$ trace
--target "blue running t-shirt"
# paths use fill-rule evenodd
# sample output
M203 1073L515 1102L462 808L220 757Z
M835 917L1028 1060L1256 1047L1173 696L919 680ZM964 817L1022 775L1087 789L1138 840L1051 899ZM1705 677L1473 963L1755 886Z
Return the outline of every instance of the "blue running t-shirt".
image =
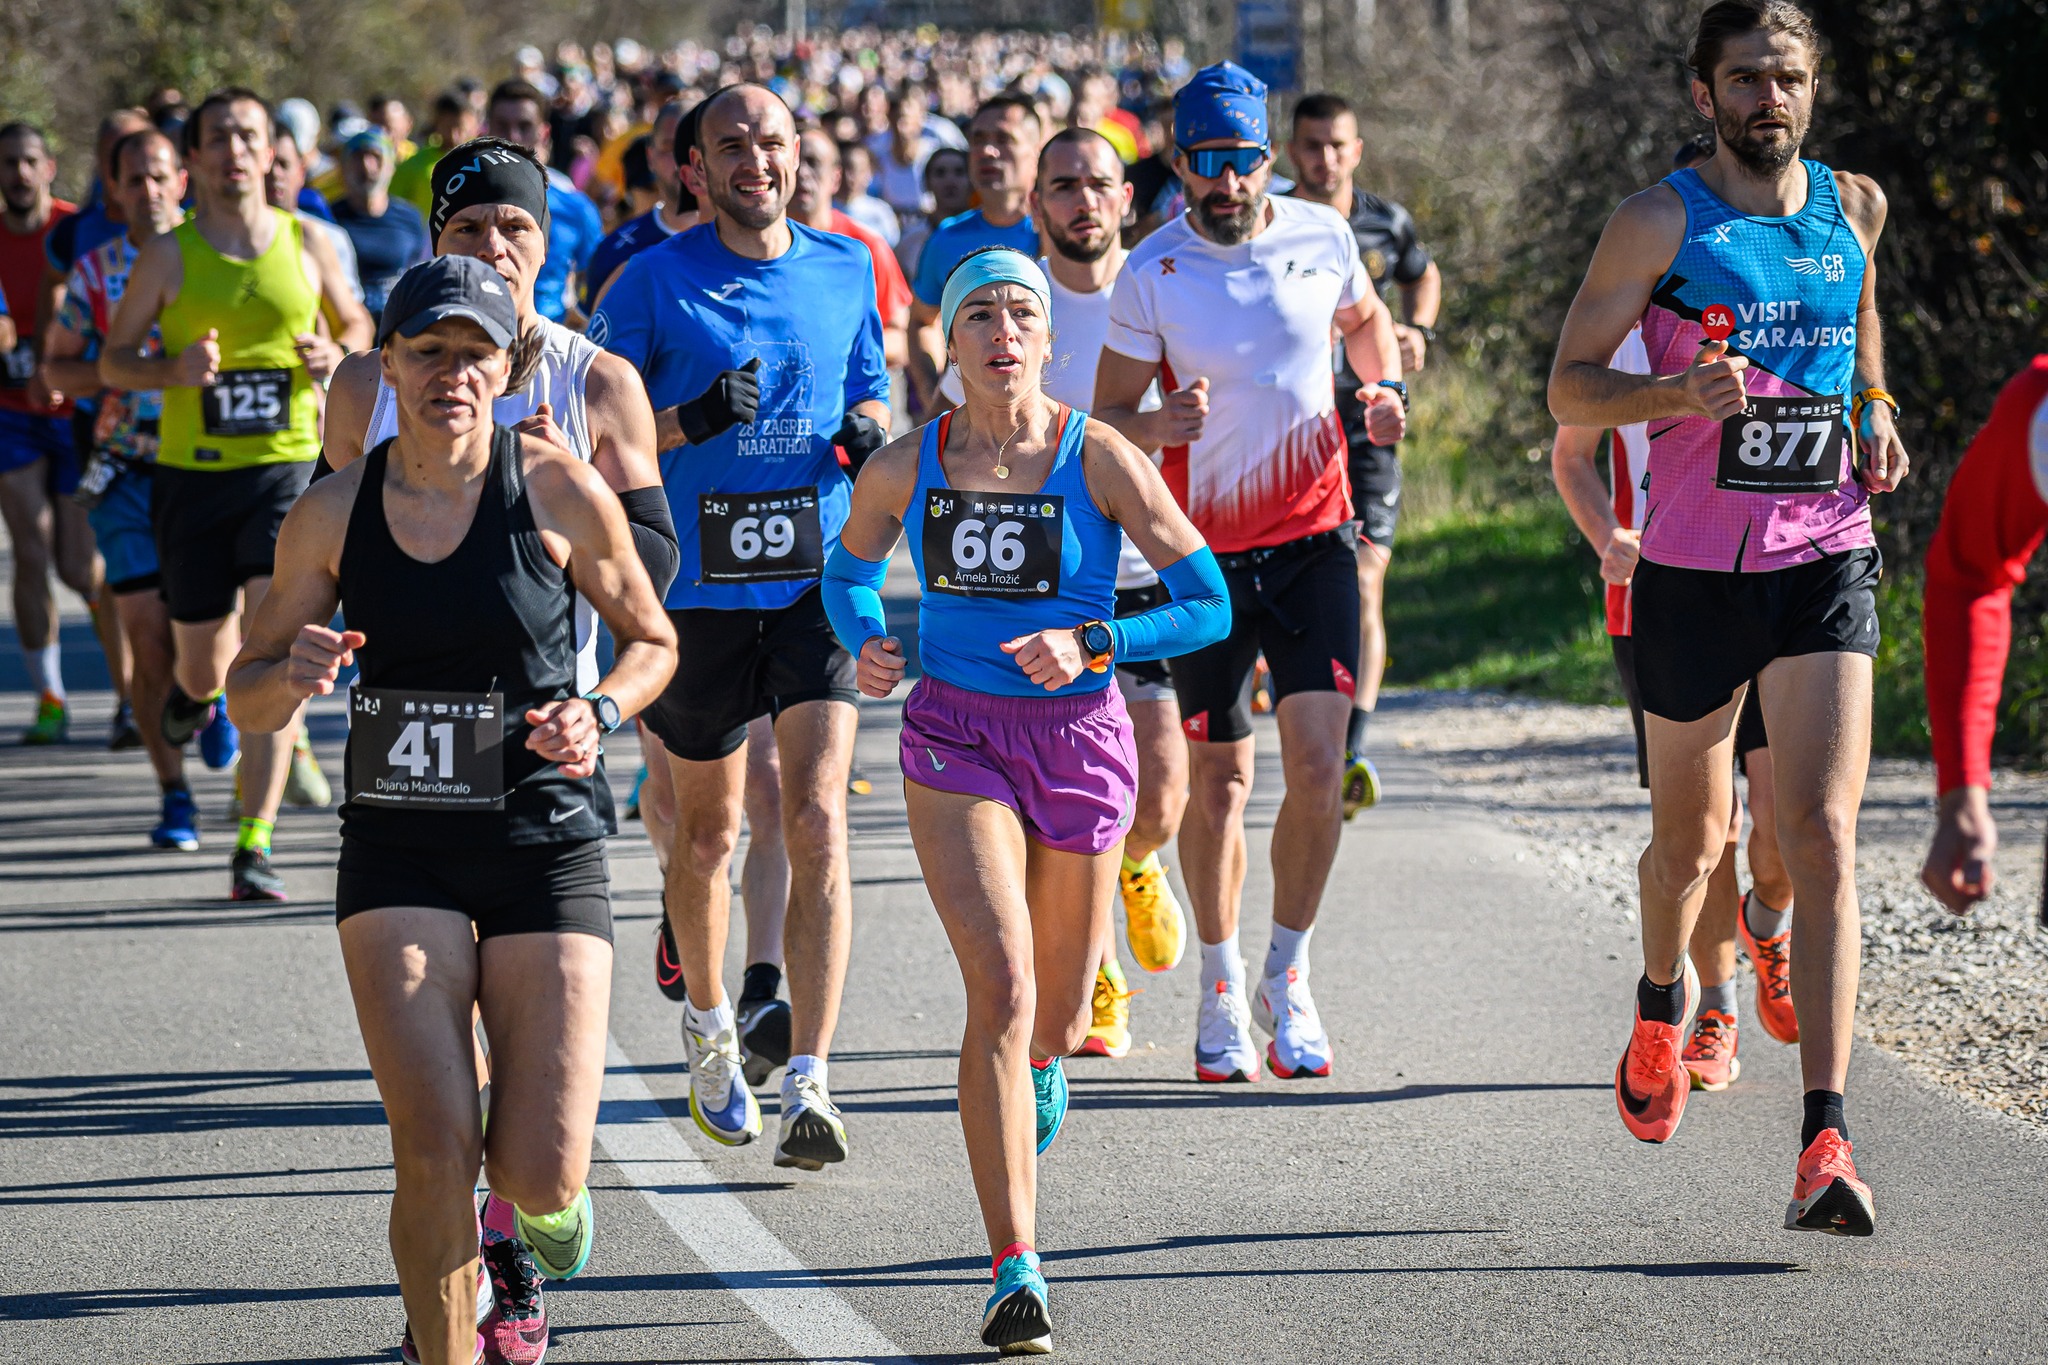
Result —
M919 255L913 291L918 300L934 308L940 305L946 277L960 260L975 250L992 245L1010 246L1036 260L1041 254L1034 220L1028 215L1015 224L1003 228L990 223L978 208L942 221L932 232Z
M535 283L535 310L551 321L561 322L575 301L569 288L571 275L588 272L593 253L606 233L597 206L565 175L551 167L546 170L550 220L547 253Z
M791 248L774 260L758 261L731 252L708 222L630 258L589 326L590 339L628 360L641 373L657 412L700 397L721 373L759 359L760 406L756 418L695 446L684 444L661 454L662 476L679 539L682 566L666 598L668 608L772 609L787 606L816 584L848 514L851 486L831 443L847 411L863 401L887 401L888 385L871 258L862 242L791 223Z

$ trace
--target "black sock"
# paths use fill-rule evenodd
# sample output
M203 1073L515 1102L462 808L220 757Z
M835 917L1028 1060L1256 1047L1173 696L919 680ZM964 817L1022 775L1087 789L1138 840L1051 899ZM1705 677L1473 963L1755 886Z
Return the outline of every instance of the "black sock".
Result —
M775 964L763 962L751 964L745 967L740 1002L768 1001L776 998L782 975L780 967Z
M1804 1119L1802 1127L1801 1147L1802 1151L1811 1144L1824 1128L1834 1128L1844 1140L1848 1139L1843 1095L1838 1092L1823 1090L1810 1090L1804 1093Z
M181 777L171 782L160 784L161 791L166 795L174 791L182 791L189 795L190 791L188 782L185 778Z
M1346 749L1348 754L1357 755L1363 752L1371 711L1354 707L1350 713L1347 732Z
M211 702L196 701L183 691L177 684L173 683L166 700L166 711L180 719L188 721L204 714L211 707Z
M1658 985L1645 975L1639 979L1637 990L1639 1017L1647 1021L1667 1023L1675 1027L1683 1022L1685 1010L1685 991L1683 977L1668 985Z

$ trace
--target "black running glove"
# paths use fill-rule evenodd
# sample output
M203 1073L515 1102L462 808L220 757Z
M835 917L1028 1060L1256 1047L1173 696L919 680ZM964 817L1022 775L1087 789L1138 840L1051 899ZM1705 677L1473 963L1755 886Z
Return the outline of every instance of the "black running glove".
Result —
M676 409L678 423L689 445L700 445L736 425L751 422L758 411L760 399L758 375L760 360L758 356L746 362L741 368L722 371L706 391L696 399L678 405Z
M887 432L876 419L858 411L848 411L832 442L846 452L852 471L857 474L866 460L887 442Z

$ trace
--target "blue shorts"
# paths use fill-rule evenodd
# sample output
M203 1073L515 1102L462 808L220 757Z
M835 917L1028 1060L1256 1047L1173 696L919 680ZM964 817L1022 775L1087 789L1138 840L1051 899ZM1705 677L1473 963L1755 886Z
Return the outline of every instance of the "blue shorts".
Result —
M76 486L76 450L71 418L26 413L0 407L0 475L28 467L41 458L50 460L52 473L69 467L73 470L72 487Z
M105 577L109 590L118 595L158 588L160 581L160 569L151 518L152 474L146 470L125 466L109 485L100 503L86 514L105 565Z

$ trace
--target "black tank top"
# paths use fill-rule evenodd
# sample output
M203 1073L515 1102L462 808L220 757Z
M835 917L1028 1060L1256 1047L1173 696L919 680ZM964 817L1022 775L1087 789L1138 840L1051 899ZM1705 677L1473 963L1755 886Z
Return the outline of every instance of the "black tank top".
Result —
M421 563L401 549L390 532L383 496L391 439L367 453L339 564L339 586L347 625L367 639L356 653L361 687L504 694L504 809L456 812L401 810L352 801L340 807L344 833L367 842L416 847L474 847L588 840L616 832L611 795L601 767L591 778L570 779L527 747L527 709L575 695L574 589L567 572L549 556L531 511L517 432L500 425L493 432L490 469L469 530L454 552L438 563Z

